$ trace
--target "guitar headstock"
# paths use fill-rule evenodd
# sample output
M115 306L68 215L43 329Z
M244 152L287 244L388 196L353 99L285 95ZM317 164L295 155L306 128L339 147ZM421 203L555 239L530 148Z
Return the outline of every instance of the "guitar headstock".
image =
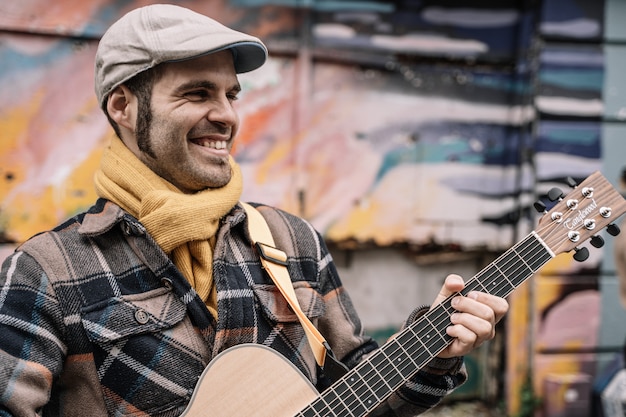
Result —
M612 223L626 211L626 201L622 196L598 170L578 185L567 196L551 196L559 199L555 206L545 213L539 221L538 226L535 232L552 251L555 255L575 249L583 242L591 238L599 239L597 235L604 228L609 226L609 234L619 234L619 229Z

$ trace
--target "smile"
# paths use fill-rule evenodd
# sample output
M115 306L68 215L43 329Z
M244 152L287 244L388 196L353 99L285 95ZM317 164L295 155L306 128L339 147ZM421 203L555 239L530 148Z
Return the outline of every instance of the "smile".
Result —
M219 150L222 149L226 149L227 143L226 141L207 141L203 143L202 142L201 146Z
M219 150L226 149L227 147L227 141L225 140L193 140L191 141L197 145L207 148Z

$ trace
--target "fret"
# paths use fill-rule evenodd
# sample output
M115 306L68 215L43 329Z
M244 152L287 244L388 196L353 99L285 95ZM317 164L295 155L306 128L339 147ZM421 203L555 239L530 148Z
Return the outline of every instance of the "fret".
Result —
M358 413L363 411L352 404L354 395L345 381L343 381L336 387L332 387L328 389L323 393L322 397L330 410L332 410L339 415L353 415L348 413L355 412L355 415L361 415ZM325 410L325 407L318 410L321 411ZM341 412L337 411L341 410Z
M413 346L413 354L419 354L423 352L429 355L433 355L430 349L430 343L426 340L425 336L416 333L416 331L426 333L424 329L417 328L417 323L425 320L423 316L419 321L414 323L406 329L404 331L400 336L395 336L400 339L400 342L407 346L411 343L419 346Z
M355 369L356 380L354 376L350 378L351 382L359 400L367 409L380 401L380 398L385 396L392 391L386 384L386 382L380 376L374 366L374 361L380 361L380 355L376 355L372 360L363 363ZM375 392L372 382L378 382L382 381L385 385L381 386L384 392Z
M344 406L345 412L342 413L341 414L342 416L346 414L344 413L347 412L351 413L348 415L367 415L368 408L359 400L358 396L351 396L349 401L346 401Z
M505 266L504 262L500 268L497 262L482 271L476 277L477 280L482 282L486 292L494 295L498 295L507 291L511 291L515 288L514 284L508 279L506 273L502 271Z
M389 365L382 368L388 372L384 376L390 386L395 387L400 386L404 381L406 377L401 368L406 369L407 364L416 368L417 365L406 351L401 344L394 340L391 340L386 348L380 350L381 355L384 356L384 359Z
M298 413L295 417L326 417L327 415L326 416L322 414L315 409L313 404L311 404L305 409ZM320 410L318 411L322 411L324 410Z
M328 404L324 400L324 398L320 396L313 402L303 410L298 413L295 417L326 417L330 416L327 411L332 411ZM329 390L332 390L332 386Z
M511 249L511 251L515 253L518 256L519 260L517 264L520 267L515 271L517 272L514 276L514 278L519 278L516 283L515 287L519 286L524 280L535 272L526 262L523 257L525 253L527 253L529 249L532 250L532 240L527 240Z
M360 395L365 395L365 393L357 391L353 389L352 385L360 381L354 379L354 375L353 374L349 380L349 384L347 383L342 386L346 389L339 396L342 404L346 410L350 410L350 411L357 415L364 414L367 410L367 408L361 399Z
M489 266L480 272L471 280L469 280L461 294L466 294L472 291L481 290L497 296L505 296L509 294L522 283L533 274L551 258L551 255L533 235L529 235L528 237L506 252L497 259Z
M533 256L525 255L526 260L533 271L537 271L544 265L553 257L553 253L546 248L541 240L533 234L534 240L533 238L534 249L532 250Z
M541 242L534 237L534 235L530 235L527 239L523 241L512 249L515 251L521 261L517 264L523 264L523 268L518 268L517 272L513 277L512 281L516 288L519 286L549 260L552 258L552 254L543 246ZM510 294L510 291L505 294Z
M429 324L430 328L426 327L426 326L418 330L416 337L428 347L426 350L431 356L433 356L448 345L451 339L445 332L445 328L449 326L449 315L440 313L440 308L436 307L423 316L423 324ZM430 320L435 320L440 322L438 326ZM437 318L436 313L440 314Z
M483 282L475 278L473 279L468 280L465 284L464 290L461 293L466 294L472 291L481 291L491 293L492 290L491 290L485 286Z
M363 376L363 383L373 380L373 383L368 384L376 400L383 398L394 390L390 384L395 374L390 373L394 371L393 367L389 368L388 366L389 362L388 358L383 354L380 354L373 357L368 363L364 364L357 369L356 373ZM367 401L364 401L368 406L371 404Z
M428 352L428 347L423 340L419 339L414 332L414 325L417 323L412 323L414 324L405 329L394 338L395 342L402 346L406 347L411 355L412 356L422 351ZM380 349L385 349L386 351L387 346L384 346ZM414 346L417 344L418 346Z
M529 239L514 247L523 259L529 269L531 274L535 272L549 260L552 258L552 254L544 247L541 241L537 239L534 235L530 235Z
M487 285L491 286L496 284L496 281L491 281L490 283L484 282L479 279L475 279L470 283L466 284L464 289L464 293L468 293L471 291L478 291L483 292L492 293L493 289L494 288L488 288Z
M497 260L493 263L493 270L498 272L492 272L493 276L500 279L499 285L495 289L493 293L494 295L501 296L509 293L518 286L508 278L518 276L520 267L527 267L521 262L519 257L515 251L510 250L504 254Z
M396 380L392 386L398 387L416 371L423 362L429 358L431 354L426 346L420 340L416 338L414 334L410 329L406 329L403 333L381 348L381 352L387 356L396 358L392 362L403 380Z

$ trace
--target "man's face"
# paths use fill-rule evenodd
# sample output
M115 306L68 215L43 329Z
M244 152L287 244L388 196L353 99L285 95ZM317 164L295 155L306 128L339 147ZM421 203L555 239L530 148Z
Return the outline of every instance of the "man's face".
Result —
M163 72L153 86L151 104L151 120L146 137L138 139L144 143L138 146L136 137L131 138L133 142L129 147L149 168L184 192L189 193L208 188L216 188L226 185L231 179L231 170L228 159L239 124L239 118L233 106L240 88L233 63L232 52L222 51L207 56L180 62L164 64Z

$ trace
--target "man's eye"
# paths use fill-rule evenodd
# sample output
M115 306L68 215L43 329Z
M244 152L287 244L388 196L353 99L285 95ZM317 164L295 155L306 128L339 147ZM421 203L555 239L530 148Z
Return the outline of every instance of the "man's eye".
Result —
M197 90L199 91L192 91L185 93L185 97L193 101L203 100L207 98L209 94L205 91Z
M238 100L239 98L237 94L235 93L231 94L228 94L227 96L229 100L234 101Z

